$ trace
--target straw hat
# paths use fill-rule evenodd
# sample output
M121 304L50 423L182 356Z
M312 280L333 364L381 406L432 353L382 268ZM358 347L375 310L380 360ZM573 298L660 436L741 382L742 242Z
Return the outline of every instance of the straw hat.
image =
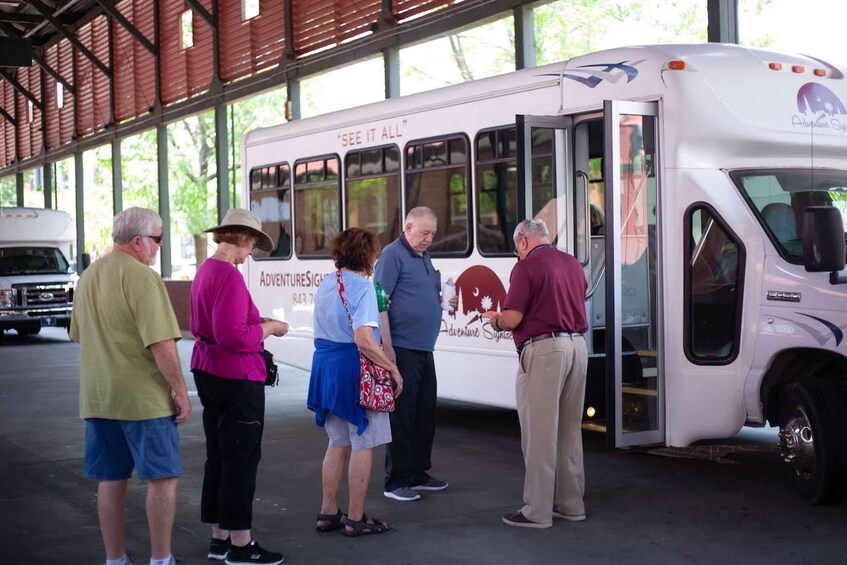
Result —
M227 212L221 224L204 230L207 233L218 231L227 228L242 228L247 230L258 237L258 248L264 251L270 251L274 249L274 243L270 236L261 229L262 225L261 219L254 213L245 209L231 208Z

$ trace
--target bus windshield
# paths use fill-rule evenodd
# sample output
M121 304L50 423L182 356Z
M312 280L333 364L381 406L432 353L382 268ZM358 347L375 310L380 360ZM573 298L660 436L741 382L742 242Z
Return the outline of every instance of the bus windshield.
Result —
M69 263L59 249L46 247L13 247L11 248L0 248L0 276L44 274L66 274L72 272Z
M803 265L802 225L807 206L834 206L840 210L843 221L847 226L847 171L814 169L759 169L732 171L730 176L751 204L760 221L783 257L790 262Z

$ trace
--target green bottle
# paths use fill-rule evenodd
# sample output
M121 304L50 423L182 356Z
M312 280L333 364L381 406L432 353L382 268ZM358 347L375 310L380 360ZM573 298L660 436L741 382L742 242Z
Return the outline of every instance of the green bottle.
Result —
M388 300L382 285L380 281L376 281L374 286L376 291L378 310L380 312L386 312L388 309Z

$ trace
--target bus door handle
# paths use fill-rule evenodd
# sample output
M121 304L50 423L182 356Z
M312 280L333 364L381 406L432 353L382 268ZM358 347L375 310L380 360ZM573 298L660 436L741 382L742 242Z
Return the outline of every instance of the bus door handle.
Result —
M579 169L576 173L577 178L583 181L584 222L584 260L583 265L589 264L591 253L591 223L589 197L589 176L583 171Z

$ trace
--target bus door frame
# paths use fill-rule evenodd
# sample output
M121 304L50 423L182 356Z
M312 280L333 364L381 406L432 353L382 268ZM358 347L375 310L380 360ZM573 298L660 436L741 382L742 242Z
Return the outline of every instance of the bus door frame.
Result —
M654 154L658 161L659 107L658 102L640 102L603 100L604 140L605 218L606 271L605 275L606 343L606 357L607 431L614 428L614 434L607 434L607 442L614 447L626 447L639 445L664 443L666 430L665 413L666 390L664 384L662 334L662 308L660 300L656 309L658 320L655 348L657 352L656 415L656 429L623 433L622 334L622 263L621 219L620 215L622 182L621 169L621 116L632 115L652 118L655 122L654 133ZM661 193L660 165L653 163L657 184L656 188L657 208ZM660 276L661 262L659 258L659 271L655 276Z

